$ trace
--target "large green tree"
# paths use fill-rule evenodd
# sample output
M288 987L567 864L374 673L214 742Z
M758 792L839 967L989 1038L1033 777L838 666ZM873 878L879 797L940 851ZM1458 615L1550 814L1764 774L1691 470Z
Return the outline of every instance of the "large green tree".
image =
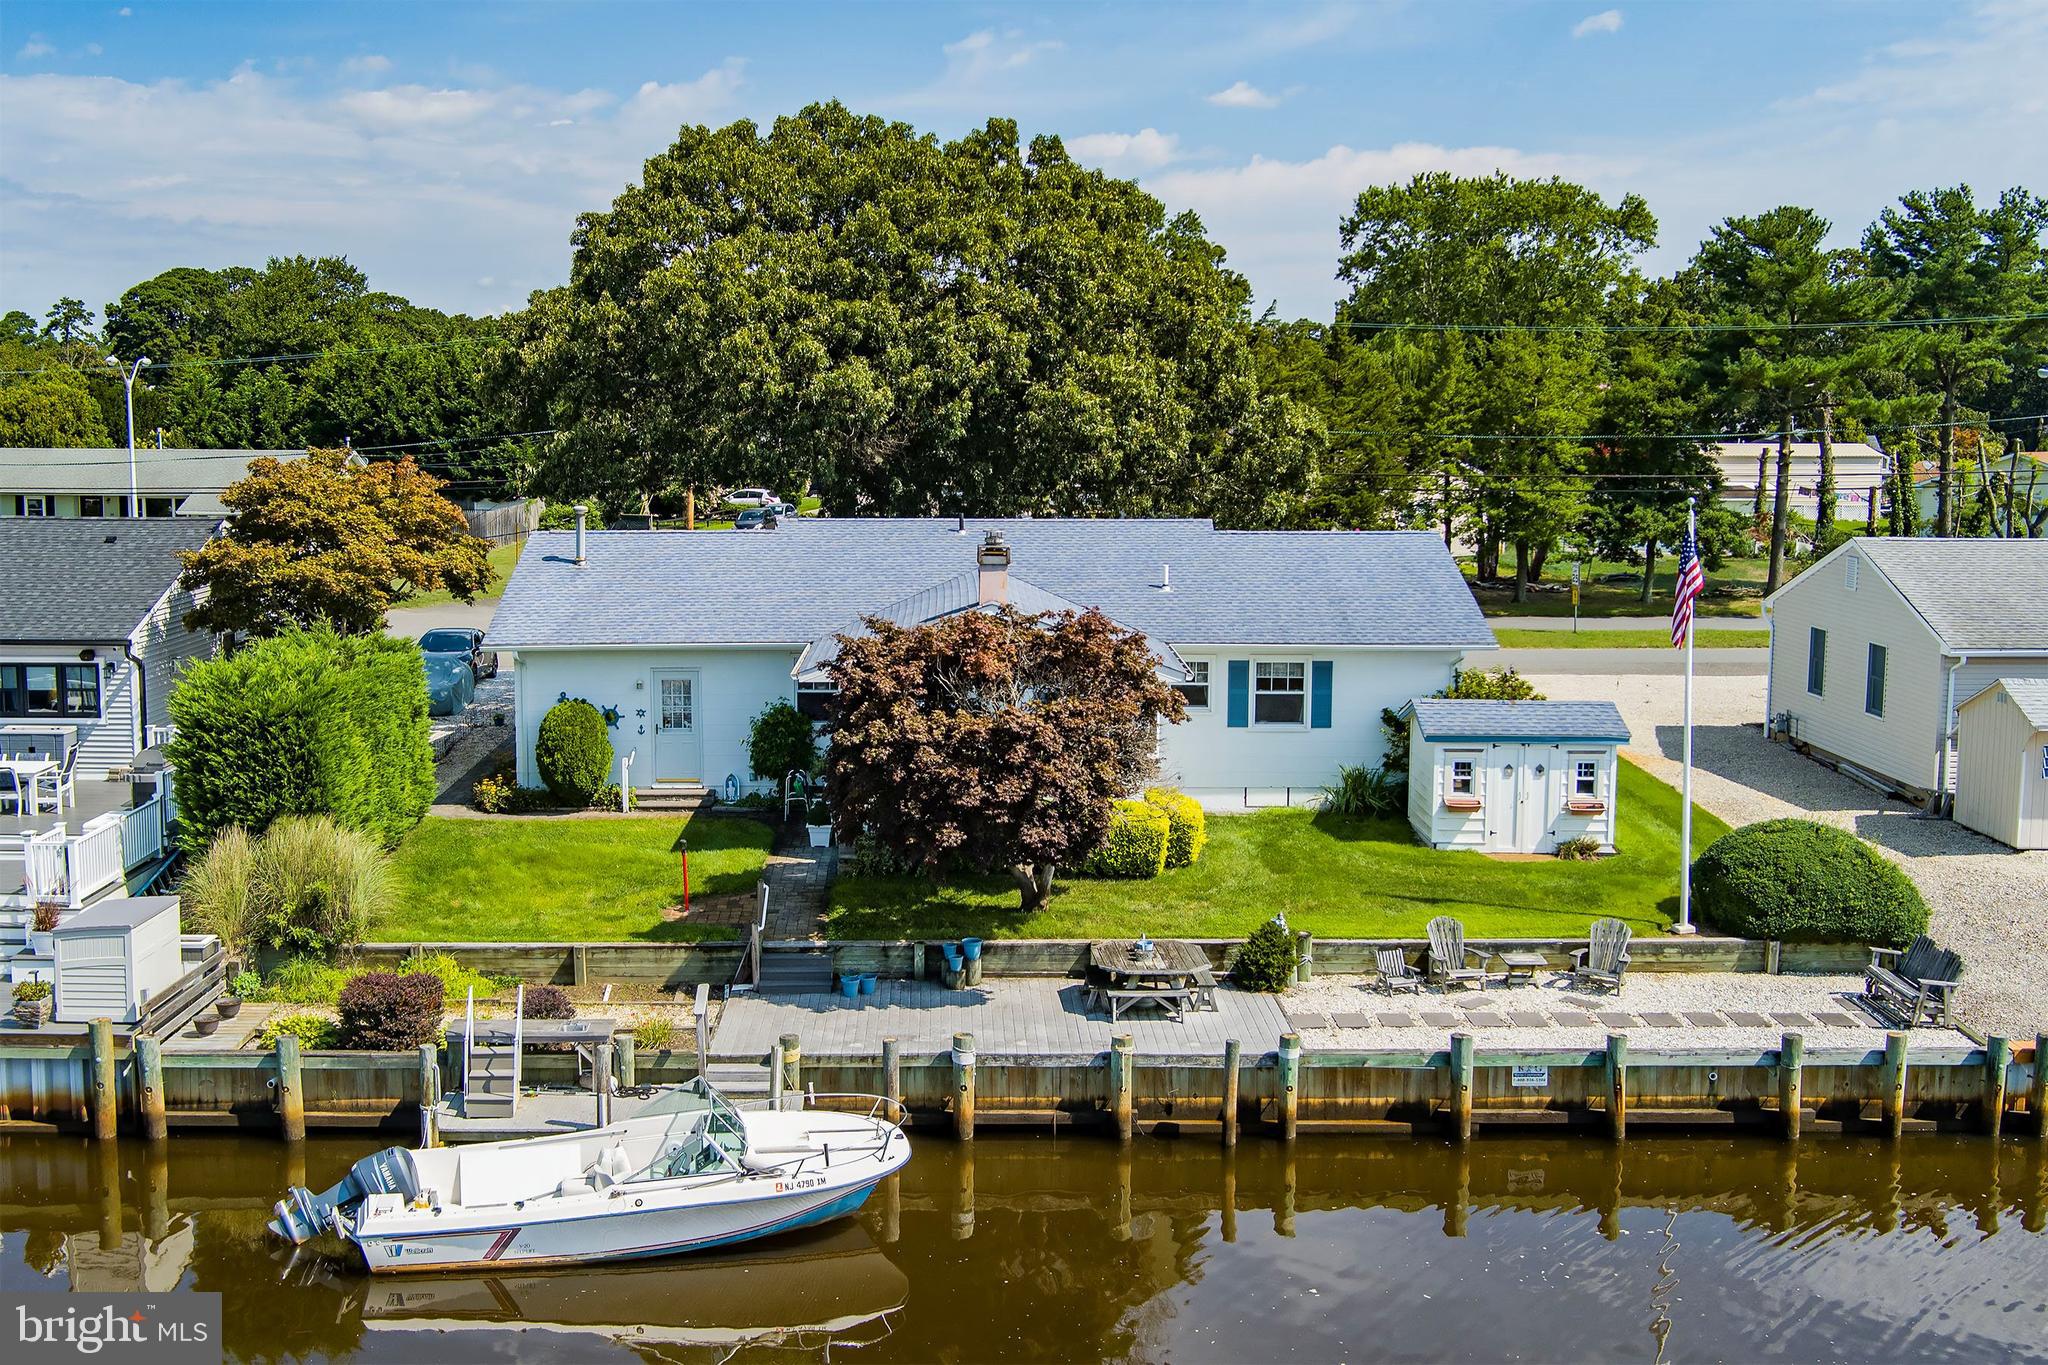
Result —
M1494 576L1503 545L1515 550L1515 596L1520 601L1556 540L1578 519L1586 493L1586 432L1597 412L1604 318L1612 293L1629 277L1635 256L1655 243L1656 222L1641 199L1627 195L1615 204L1570 182L1427 173L1403 185L1366 189L1342 224L1339 277L1352 285L1337 322L1387 346L1420 343L1401 328L1431 329L1437 367L1460 376L1456 391L1417 406L1416 415L1463 418L1465 431L1417 432L1411 456L1451 490L1477 548L1481 577ZM1467 443L1421 439L1469 434L1490 438Z
M569 284L534 297L503 378L530 427L561 428L538 475L553 494L597 494L609 506L639 506L693 484L742 481L788 488L809 479L832 513L1209 513L1232 525L1269 522L1305 473L1310 428L1291 403L1261 392L1249 351L1248 288L1190 214L1173 217L1133 184L1079 166L1051 135L1021 146L1014 122L997 119L951 143L832 103L812 106L771 126L688 127L609 208L580 218Z

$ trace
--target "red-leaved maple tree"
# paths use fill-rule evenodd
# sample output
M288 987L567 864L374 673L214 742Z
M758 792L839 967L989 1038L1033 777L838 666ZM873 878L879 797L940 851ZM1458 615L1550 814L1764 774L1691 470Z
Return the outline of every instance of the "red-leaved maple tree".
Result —
M971 612L911 629L870 618L867 635L844 637L829 670L839 689L830 734L828 794L841 833L865 833L927 872L960 860L982 871L1005 868L1019 884L1024 910L1042 907L1051 891L1056 866L1085 857L1107 837L1113 801L1142 787L1155 768L1156 724L1184 720L1183 698L1159 674L1160 665L1143 638L1096 611L1029 615L1008 608L996 613Z

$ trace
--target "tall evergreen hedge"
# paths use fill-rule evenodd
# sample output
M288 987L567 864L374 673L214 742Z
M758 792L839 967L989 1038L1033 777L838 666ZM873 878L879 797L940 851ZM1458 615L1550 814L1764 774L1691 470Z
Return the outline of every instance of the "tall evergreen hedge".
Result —
M168 699L177 734L168 747L181 819L180 843L190 853L202 852L220 830L235 825L259 834L282 814L322 814L393 844L425 814L435 790L423 665L417 644L380 635L344 636L322 626L253 641L232 654L188 666Z

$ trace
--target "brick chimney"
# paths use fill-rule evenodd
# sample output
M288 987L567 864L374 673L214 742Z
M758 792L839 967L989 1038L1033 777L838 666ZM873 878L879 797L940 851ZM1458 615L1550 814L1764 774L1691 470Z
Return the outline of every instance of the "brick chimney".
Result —
M982 605L1007 605L1009 597L1008 572L1010 561L1010 550L1000 532L989 531L977 552L978 576L978 602Z

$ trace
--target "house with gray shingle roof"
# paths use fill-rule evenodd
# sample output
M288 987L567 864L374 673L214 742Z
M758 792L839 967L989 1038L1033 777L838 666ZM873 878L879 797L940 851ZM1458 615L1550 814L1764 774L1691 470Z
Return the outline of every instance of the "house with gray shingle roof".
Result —
M184 449L137 446L132 469L126 448L0 448L0 518L127 518L133 513L148 520L180 516L220 520L228 514L220 494L247 476L250 463L262 456L288 462L304 457L303 449ZM140 506L130 508L131 488Z
M215 639L186 629L182 617L196 605L195 595L177 584L183 568L177 553L198 549L216 532L219 523L183 517L158 520L103 518L0 519L0 732L10 725L67 734L79 753L75 769L79 779L99 778L128 764L145 745L148 726L168 724L167 698L178 669L186 659L211 654Z
M1399 712L1410 724L1409 819L1419 839L1433 848L1503 853L1550 853L1572 840L1590 839L1600 852L1614 852L1618 797L1618 751L1631 735L1616 705L1606 701L1493 700L1429 698L1415 700Z
M1442 541L1428 532L1220 531L1206 520L912 519L798 519L761 531L590 531L539 533L529 537L485 643L516 658L518 780L536 784L531 751L541 718L562 697L579 697L615 714L614 749L631 756L633 785L765 789L782 775L750 773L744 753L751 719L772 701L787 700L818 719L830 704L824 665L868 616L910 625L1007 605L1029 612L1094 608L1148 638L1165 674L1188 698L1189 719L1162 734L1162 778L1221 808L1309 802L1344 764L1378 764L1385 750L1379 712L1444 687L1465 652L1495 648L1493 636Z
M1763 605L1772 636L1765 713L1770 733L1930 805L1945 807L1958 781L1955 742L1958 708L2002 678L2048 678L2048 540L1859 537L1846 542L1778 589Z

